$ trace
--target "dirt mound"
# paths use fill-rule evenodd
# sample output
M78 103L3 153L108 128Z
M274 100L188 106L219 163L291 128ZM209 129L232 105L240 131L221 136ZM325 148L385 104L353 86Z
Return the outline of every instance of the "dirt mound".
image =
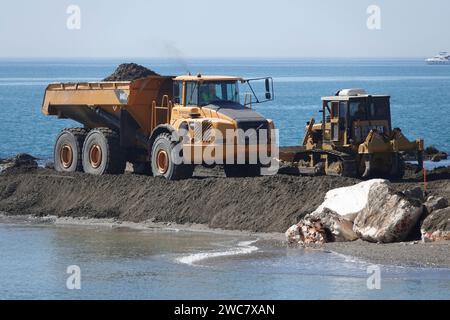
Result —
M163 179L129 174L98 176L83 174L60 174L48 169L37 169L32 172L17 174L7 173L0 175L0 210L12 215L24 214L100 218L116 218L121 220L137 222L151 220L157 222L196 223L206 224L211 227L229 229L274 232L283 232L303 216L312 211L321 203L326 192L332 188L354 184L357 180L337 177L301 177L278 175L270 177L248 178L197 177L189 180L171 182Z
M119 65L115 71L109 76L104 79L104 81L129 81L134 80L145 77L159 75L155 72L145 67L135 63L125 63Z

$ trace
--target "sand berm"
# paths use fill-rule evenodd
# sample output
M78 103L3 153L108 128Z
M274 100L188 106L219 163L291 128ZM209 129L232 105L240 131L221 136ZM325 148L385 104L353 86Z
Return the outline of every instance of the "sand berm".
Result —
M180 181L170 181L160 178L130 174L97 176L80 173L62 174L50 169L41 168L8 170L0 175L0 211L10 215L31 215L40 216L53 215L62 217L112 218L122 221L140 222L144 221L204 224L211 228L216 228L262 232L282 232L321 204L327 191L334 188L352 185L360 181L356 179L326 176L314 177L278 175L253 178L225 178L220 167L213 169L206 169L199 167L195 173L194 178ZM450 183L448 179L437 179L428 183L428 192L441 195L450 199ZM411 178L394 184L395 188L401 191L421 184L420 180Z

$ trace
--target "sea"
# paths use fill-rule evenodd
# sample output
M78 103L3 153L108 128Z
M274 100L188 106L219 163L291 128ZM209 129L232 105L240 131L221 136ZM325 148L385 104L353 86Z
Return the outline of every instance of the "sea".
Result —
M3 222L0 226L0 299L306 299L450 299L450 269L379 265L381 283L374 288L369 282L373 266L368 262L328 252L258 244L258 236L235 235L165 229L139 231L119 228L82 227ZM258 112L273 120L279 131L280 146L299 145L306 123L313 117L319 117L322 96L332 95L342 88L363 88L371 94L387 94L391 96L392 122L410 139L423 138L426 145L433 145L441 150L450 151L450 66L429 66L420 59L247 59L122 59L70 60L56 59L34 60L0 60L0 159L20 153L30 153L44 162L52 158L54 138L62 128L76 126L74 122L44 116L40 110L46 85L53 82L97 81L112 73L117 65L124 62L137 62L165 76L189 73L237 75L245 78L272 77L274 82L274 101L254 106ZM75 272L78 280L72 282Z

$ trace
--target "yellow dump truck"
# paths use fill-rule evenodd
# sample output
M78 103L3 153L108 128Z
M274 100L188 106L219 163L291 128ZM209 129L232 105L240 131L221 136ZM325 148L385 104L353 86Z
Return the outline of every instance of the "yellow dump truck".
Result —
M371 95L362 89L345 89L338 91L336 95L322 98L321 121L317 123L314 118L309 121L305 129L305 133L300 146L286 147L280 148L280 159L296 165L299 173L312 175L321 174L367 178L375 177L402 178L406 167L401 153L415 153L419 164L418 168L422 168L424 144L422 138L411 142L403 135L400 129L392 127L390 103L390 95Z
M251 79L243 79L239 77L223 76L185 75L177 77L169 76L152 76L130 81L67 83L55 83L47 86L42 107L43 114L75 120L84 126L79 128L70 128L62 130L56 140L54 148L54 164L56 170L64 172L82 171L98 175L107 173L118 174L123 172L127 161L133 164L135 171L161 176L173 180L191 177L196 164L208 165L223 164L226 176L257 176L265 164L260 161L259 155L265 152L270 155L273 142L271 131L274 127L273 122L252 109L252 104L273 100L273 83L271 78ZM234 131L239 129L251 132L259 138L247 142L249 135L245 136L242 145L238 136L227 137L227 130ZM251 94L246 93L244 103L240 102L239 84L248 84ZM258 97L250 83L263 83L263 98Z

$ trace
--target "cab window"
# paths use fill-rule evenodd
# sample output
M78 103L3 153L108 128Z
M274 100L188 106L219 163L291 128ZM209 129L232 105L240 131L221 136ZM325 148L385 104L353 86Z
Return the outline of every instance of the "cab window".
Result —
M364 102L360 101L356 101L354 102L350 102L349 109L349 114L352 119L366 120L366 113L365 106Z
M236 81L217 81L219 82L211 81L207 81L199 84L199 105L203 106L206 105L224 101L229 102L234 102L239 103L239 97L238 86Z
M370 118L376 120L381 120L388 119L389 117L389 104L387 100L385 99L374 99L369 106Z
M198 105L198 82L194 81L190 81L186 82L186 105Z
M175 81L173 87L173 99L174 103L180 104L182 100L182 81Z

